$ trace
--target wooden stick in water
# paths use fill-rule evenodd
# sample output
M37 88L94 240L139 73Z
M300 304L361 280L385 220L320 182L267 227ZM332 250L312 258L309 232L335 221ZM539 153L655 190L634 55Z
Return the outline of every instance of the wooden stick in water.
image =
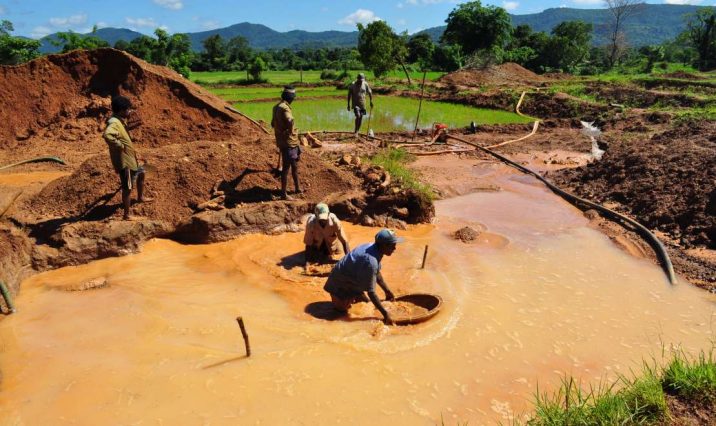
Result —
M240 316L236 318L236 319L240 327L243 338L245 345L246 352L246 356L249 357L251 356L251 351L248 334L247 334L243 320L244 319Z
M428 251L428 245L426 245L424 251L424 252L421 269L424 269L425 267Z

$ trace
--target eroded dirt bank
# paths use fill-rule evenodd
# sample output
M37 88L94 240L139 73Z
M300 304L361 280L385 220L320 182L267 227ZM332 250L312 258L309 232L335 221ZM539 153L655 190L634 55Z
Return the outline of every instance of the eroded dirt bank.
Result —
M303 215L309 213L318 201L327 201L347 219L360 220L365 214L392 216L398 209L404 213L400 223L430 220L434 212L431 203L416 201L417 193L401 188L399 182L383 185L378 192L367 193L366 166L355 168L341 168L322 160L305 147L300 164L303 193L291 202L276 201L280 182L272 171L278 157L272 135L241 115L226 109L228 104L167 68L155 66L111 48L47 56L20 66L0 67L0 89L4 95L0 101L0 166L39 156L60 156L68 165L49 163L24 165L3 173L6 183L0 191L0 208L9 233L3 236L3 245L17 247L19 235L32 249L2 251L6 278L16 290L20 271L81 264L96 259L136 252L146 240L159 236L189 242L223 241L250 232L281 232L294 230ZM140 161L148 165L146 192L154 201L133 206L134 220L121 221L118 179L112 169L101 133L110 114L110 98L118 93L131 98L142 124L131 130ZM38 175L48 178L36 184ZM378 178L385 178L383 171L378 170Z

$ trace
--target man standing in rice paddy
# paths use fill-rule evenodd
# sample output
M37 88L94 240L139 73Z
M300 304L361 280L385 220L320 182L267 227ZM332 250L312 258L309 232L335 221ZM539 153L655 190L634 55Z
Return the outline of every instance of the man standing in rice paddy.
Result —
M300 149L296 132L295 124L290 105L296 97L296 90L291 86L285 86L281 96L281 101L273 107L273 111L271 125L275 132L276 144L280 151L283 166L281 172L281 199L286 200L293 200L287 193L287 184L289 169L292 171L295 193L300 195L301 191L299 183L297 164L300 158Z
M355 115L355 128L354 133L358 133L361 126L363 117L367 115L366 104L366 93L370 100L370 107L373 108L372 91L365 79L365 75L359 72L357 80L351 84L348 90L348 95L347 99L348 105L347 109L351 112L351 101L353 105L353 111Z

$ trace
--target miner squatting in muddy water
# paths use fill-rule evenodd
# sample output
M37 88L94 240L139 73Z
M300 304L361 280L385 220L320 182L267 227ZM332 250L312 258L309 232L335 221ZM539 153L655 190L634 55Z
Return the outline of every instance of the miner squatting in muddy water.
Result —
M314 214L310 215L307 221L304 237L305 251L305 268L310 263L324 263L330 261L333 254L339 254L340 250L338 243L340 241L343 250L343 254L348 254L350 250L346 235L340 221L335 214L331 213L328 206L324 203L318 203L314 210Z
M152 201L144 196L144 183L145 177L144 168L139 165L137 154L128 131L131 123L139 123L137 117L133 120L130 118L133 112L131 101L123 96L113 96L111 103L113 115L107 122L103 137L108 145L112 164L120 179L124 212L123 219L129 220L131 189L136 185L138 202Z
M335 309L346 313L353 303L367 302L366 293L371 301L383 316L385 325L393 325L394 321L383 306L376 292L376 283L382 288L388 301L392 301L396 298L381 275L381 261L384 255L389 257L395 251L397 243L403 240L396 235L394 231L387 229L383 229L375 235L375 242L361 245L345 256L334 266L323 289L331 295L332 302Z
M370 103L371 111L374 105L372 98L372 90L365 80L365 76L363 73L359 73L356 81L353 82L349 87L347 100L348 104L347 109L351 112L351 101L353 105L353 111L355 115L355 128L354 133L358 133L361 126L363 117L367 114L366 105L366 93L370 99Z
M285 86L281 96L281 100L273 109L271 125L275 134L276 144L279 150L282 163L281 176L281 198L285 200L291 200L287 193L287 184L289 169L292 171L295 193L299 194L302 192L299 185L298 164L301 152L298 139L296 132L295 124L290 105L296 97L296 90L291 86Z

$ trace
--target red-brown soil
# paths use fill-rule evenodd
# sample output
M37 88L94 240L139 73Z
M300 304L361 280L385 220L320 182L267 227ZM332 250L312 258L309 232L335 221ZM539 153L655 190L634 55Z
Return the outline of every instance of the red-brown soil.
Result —
M269 201L279 194L279 180L270 173L271 164L276 162L275 148L268 139L219 142L198 142L190 144L180 144L147 150L142 153L142 158L152 165L152 171L146 176L146 187L149 196L155 199L151 202L139 204L133 210L135 214L176 225L196 212L196 206L210 199L215 186L227 194L226 207L233 207L242 203ZM101 154L86 161L72 175L52 181L21 210L35 218L24 217L22 222L33 222L49 217L100 219L112 216L121 217L120 205L121 197L117 192L118 178L108 161L107 155ZM352 175L323 162L310 152L304 152L299 163L300 176L306 200L320 200L333 192L346 191L360 186L360 182ZM289 177L289 188L293 188L292 181ZM111 201L104 202L113 194Z
M99 49L91 51L75 51L67 54L46 56L22 65L0 67L0 145L0 164L45 155L57 155L76 166L91 156L106 151L106 146L100 134L110 114L110 96L121 94L130 98L144 124L132 132L133 139L142 147L155 147L198 140L224 140L233 137L254 137L262 133L259 128L246 119L225 109L226 103L167 68L152 65L123 52L112 49Z
M439 82L455 86L460 86L475 87L485 85L505 85L534 86L546 80L544 78L530 71L515 63L505 63L497 66L490 66L484 69L463 69L446 75L440 78Z
M647 226L669 234L687 248L700 245L716 249L716 122L704 122L699 124L678 127L647 139L618 144L612 144L602 160L578 169L562 171L557 177L559 181L570 186L577 194L602 202L616 202Z

